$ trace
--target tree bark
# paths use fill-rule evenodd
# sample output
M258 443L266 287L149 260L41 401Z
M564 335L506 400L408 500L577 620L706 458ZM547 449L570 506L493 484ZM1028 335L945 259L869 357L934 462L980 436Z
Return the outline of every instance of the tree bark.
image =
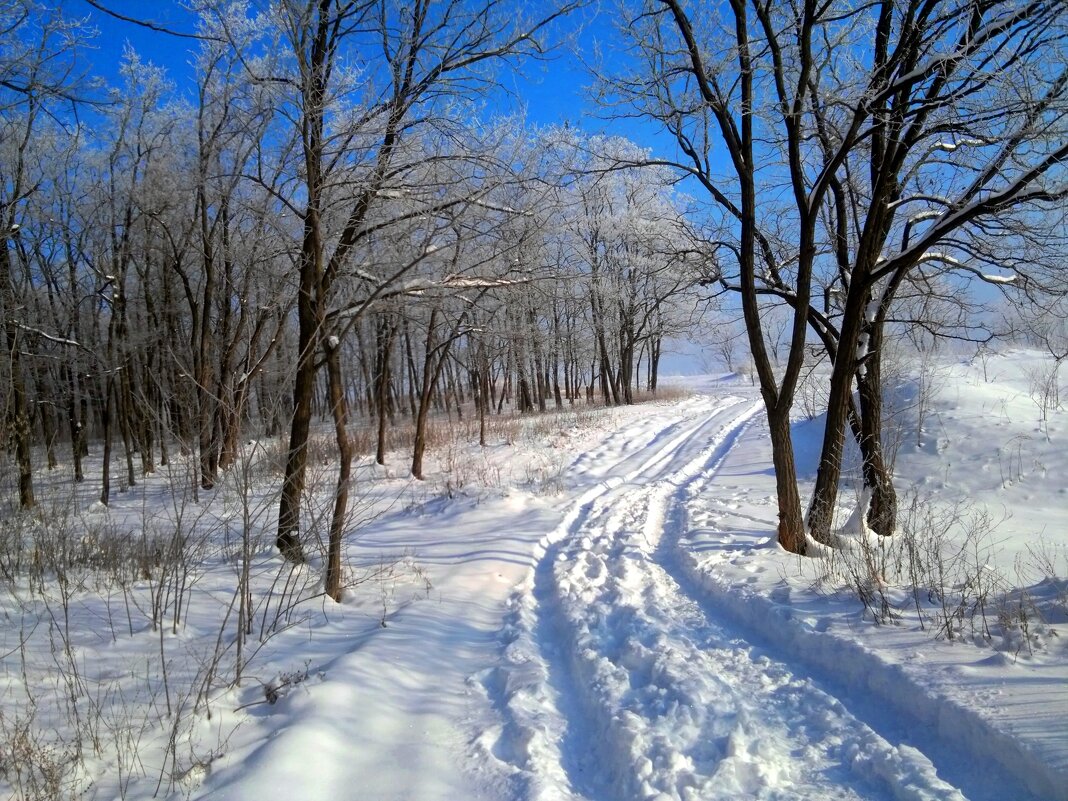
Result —
M778 513L777 540L784 549L792 553L802 555L806 554L806 544L804 522L801 512L801 501L796 476L796 469L791 434L789 407L784 410L768 410L768 418L776 482Z
M83 423L79 417L79 402L76 378L76 370L65 364L62 368L62 373L68 389L67 418L71 442L71 449L74 471L74 481L80 484L84 479L82 460L82 440L84 433Z
M5 234L2 250L4 255L3 275L3 310L5 317L5 343L8 354L11 390L10 424L13 430L19 477L18 483L20 508L31 509L36 505L32 477L31 432L21 357L21 343L15 317L15 301L10 250ZM5 220L9 219L9 215L5 215Z
M325 593L336 602L341 600L342 590L341 550L344 537L350 487L353 452L351 441L347 431L347 405L340 359L341 345L331 343L327 357L328 390L335 428L335 436L339 458L339 469L329 536L327 564L325 578Z
M301 496L304 491L308 443L315 391L316 371L316 356L319 349L320 313L317 294L322 255L318 211L314 206L310 206L306 215L301 257L298 302L298 350L297 367L293 387L293 408L286 465L280 496L276 546L286 559L296 563L303 563L305 558L299 535Z
M108 506L110 499L110 475L112 444L113 412L112 399L114 393L113 386L113 380L110 374L104 380L104 391L105 395L102 414L103 432L103 450L101 474L101 493L99 499L102 505Z
M389 393L389 386L391 379L391 356L396 324L387 319L379 317L376 322L375 389L375 404L377 416L377 431L376 462L381 465L385 465L385 455L387 448Z
M438 371L433 366L435 342L434 333L437 316L437 308L431 311L425 343L425 351L422 382L416 416L411 471L412 476L419 480L423 480L423 462L426 446L426 429L431 397L437 378Z

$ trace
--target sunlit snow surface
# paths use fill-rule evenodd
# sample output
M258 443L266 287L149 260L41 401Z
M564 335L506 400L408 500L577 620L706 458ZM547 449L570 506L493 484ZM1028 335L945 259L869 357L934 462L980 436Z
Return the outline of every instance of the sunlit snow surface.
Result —
M918 605L892 574L869 577L892 607L881 623L842 583L839 558L797 560L772 543L776 512L766 428L755 388L734 377L685 379L692 397L606 412L581 426L568 416L538 424L527 438L439 450L423 484L404 479L404 454L391 456L389 471L364 465L360 474L361 507L379 516L352 531L347 556L354 575L379 574L353 589L342 604L312 600L255 655L239 688L212 690L211 719L198 711L191 740L166 757L167 716L137 732L137 761L107 751L84 756L87 798L157 797L229 799L453 799L614 801L621 799L1068 799L1068 675L1065 531L1068 414L1035 401L1031 388L1044 363L1039 354L1015 352L981 361L940 357L919 372L902 372L894 408L900 416L896 483L904 501L916 493L945 507L967 500L967 515L986 507L996 528L974 545L988 572L1025 589L1032 622L1026 634L989 614L988 631L977 631L974 617L955 629L952 643L936 635L936 609L925 594ZM132 704L149 697L158 712L168 701L156 670L161 648L169 666L169 700L177 710L205 657L213 652L233 589L234 566L221 545L218 558L198 571L191 605L177 634L152 632L142 611L122 612L122 594L108 599L82 588L72 604L75 658L87 685ZM6 720L25 708L26 685L47 686L57 664L45 623L25 649L19 646L28 597L4 597L0 702ZM140 527L143 514L157 523L177 513L161 481L122 494L109 512L79 498L85 526ZM221 519L237 529L241 507L231 486L184 508L183 515L222 538ZM812 478L821 420L803 420L800 408L795 438L803 483ZM266 545L254 561L262 579L279 574L280 563ZM872 536L855 526L843 533L843 552L857 553ZM917 422L916 385L937 389ZM1038 551L1052 560L1058 579L1029 566ZM39 724L69 719L41 703ZM264 688L298 675L268 704ZM840 516L846 522L857 494L846 490ZM261 524L269 532L272 507L264 501ZM270 488L250 492L253 507Z

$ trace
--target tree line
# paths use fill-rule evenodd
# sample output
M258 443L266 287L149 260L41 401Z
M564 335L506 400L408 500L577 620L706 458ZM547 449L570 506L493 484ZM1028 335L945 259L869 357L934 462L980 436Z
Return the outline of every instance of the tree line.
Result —
M404 415L414 423L410 473L422 479L427 423L433 409L473 407L481 418L513 408L523 412L584 402L631 403L638 388L655 389L664 338L682 331L692 310L699 271L686 253L689 229L669 171L615 171L616 163L642 153L625 139L588 136L566 128L534 130L515 118L481 123L469 113L490 61L539 51L538 33L569 8L519 21L493 4L286 2L259 13L238 3L204 9L196 36L195 97L180 97L162 70L127 51L118 88L99 89L78 72L79 23L29 1L7 4L4 21L23 47L5 49L0 203L6 234L4 245L5 429L17 460L20 505L33 507L33 447L38 445L51 469L66 450L76 481L97 480L101 504L181 454L195 462L195 489L211 491L248 436L289 437L278 519L277 545L290 560L303 561L301 508L313 420L331 422L339 465L330 535L327 591L337 598L351 478L353 415L376 425L377 459L384 462L388 430ZM102 458L99 476L83 468L91 445ZM358 69L353 55L370 51L376 58Z
M113 451L126 486L181 453L195 459L197 488L211 491L247 436L279 436L287 442L277 524L277 546L299 562L309 440L315 418L330 421L338 463L326 580L329 594L340 595L340 556L351 491L354 417L374 427L380 463L398 415L413 421L410 473L421 479L428 421L433 410L472 408L480 416L586 402L631 403L638 388L655 389L664 340L690 331L702 298L721 292L737 297L771 433L782 547L804 554L808 536L829 544L846 437L860 445L872 530L889 536L895 529L896 496L882 445L882 359L887 338L905 325L948 336L981 336L963 298L974 281L1034 303L1063 291L1067 5L1059 0L879 0L873 3L620 0L616 43L629 55L600 68L599 91L607 115L645 117L667 132L674 157L657 157L623 139L562 128L535 131L514 118L486 121L477 106L504 64L535 60L580 2L541 5L531 13L475 0L292 0L267 6L203 2L195 34L195 96L179 96L162 72L128 51L119 88L102 89L84 74L80 50L90 39L84 22L32 0L8 0L0 9L5 38L0 61L0 225L3 231L4 426L17 463L20 505L33 507L33 445L53 467L66 447L78 482L91 443L101 449L100 502L111 499ZM790 437L790 418L807 352L815 342L831 361L826 430L814 492L804 515Z

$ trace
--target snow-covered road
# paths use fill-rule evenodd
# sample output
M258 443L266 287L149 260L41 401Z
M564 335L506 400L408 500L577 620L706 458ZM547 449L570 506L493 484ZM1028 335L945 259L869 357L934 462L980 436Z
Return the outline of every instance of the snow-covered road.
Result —
M679 534L687 530L687 500L696 492L714 492L717 468L761 408L750 399L727 397L686 421L668 427L647 446L608 465L594 453L590 458L607 477L575 503L551 537L535 571L534 582L517 593L505 654L506 667L487 673L486 688L509 720L491 751L509 760L524 777L528 796L537 799L722 799L852 798L949 799L963 796L937 777L929 761L914 749L893 746L852 715L843 704L783 663L770 658L715 614L687 582L676 560Z
M255 724L246 722L198 797L245 799L268 797L278 788L299 785L305 801L351 796L384 800L587 801L746 799L970 799L974 801L1060 799L1056 737L1014 739L1020 716L997 718L1009 695L975 670L965 691L961 659L986 659L984 651L946 650L927 636L897 651L914 665L863 644L869 622L846 636L820 610L792 561L771 542L774 483L760 398L749 386L718 382L682 401L614 411L597 430L553 428L534 447L537 459L565 455L557 495L517 489L427 500L387 514L360 536L363 554L411 553L433 579L433 589L422 600L409 593L382 627L358 595L312 632L282 634L283 649L318 668L314 678ZM954 660L950 670L921 671L944 651ZM508 444L497 455L514 466L525 454ZM859 620L855 599L844 599L848 621ZM1047 687L1039 674L1027 687ZM234 700L255 698L254 687Z
M680 391L644 405L606 409L583 406L519 418L495 430L486 447L452 439L432 450L427 482L407 478L403 453L391 453L387 469L366 459L358 467L359 502L344 555L350 586L339 605L317 595L319 566L291 567L272 548L273 478L257 485L229 484L193 503L178 472L150 477L105 508L74 495L75 522L91 536L138 537L200 532L180 627L150 623L163 578L109 579L86 570L77 582L23 586L0 600L0 724L19 728L41 765L70 769L71 791L84 798L338 801L703 801L709 799L960 799L975 801L1068 801L1068 545L1064 525L1068 410L1031 439L1026 360L1015 353L990 364L955 364L951 391L937 400L938 437L902 448L896 470L906 518L916 507L954 511L957 528L920 516L889 540L844 527L843 547L808 558L793 557L774 544L775 484L766 424L756 389L734 376L694 378ZM267 527L249 562L255 627L240 682L230 683L226 643L234 630L235 538L249 512ZM808 490L822 432L819 418L798 421L793 430L802 494ZM973 531L965 498L981 511L1004 507L1020 517ZM946 578L915 574L902 549L919 544ZM983 609L966 592L969 576L983 579ZM877 593L885 604L876 616L857 593ZM13 794L10 771L0 770L0 798ZM72 502L57 471L53 501ZM69 703L75 678L89 707ZM987 367L1010 376L1000 384L986 382ZM329 484L330 464L317 464L321 486ZM77 742L95 747L75 761Z

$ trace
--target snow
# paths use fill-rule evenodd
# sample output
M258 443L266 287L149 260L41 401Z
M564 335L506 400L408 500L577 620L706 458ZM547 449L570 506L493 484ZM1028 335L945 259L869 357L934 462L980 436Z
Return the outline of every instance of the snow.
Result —
M972 273L985 282L993 284L1011 284L1016 282L1017 276L1013 274L1003 275L984 273L967 263L945 253L935 252L926 252L920 255L918 262L924 262L935 261L940 262L955 270L961 270Z
M623 409L530 418L519 435L495 434L486 450L456 442L433 451L425 483L403 478L404 454L392 454L388 470L365 463L357 468L360 500L346 554L352 583L340 605L321 597L317 562L294 571L275 557L269 539L274 503L270 443L249 443L244 483L233 473L214 494L175 490L196 468L179 460L102 508L88 485L73 495L72 529L86 543L109 536L162 544L179 523L194 536L187 546L197 558L181 623L152 630L152 597L167 584L158 564L109 586L90 571L41 587L21 584L0 595L0 723L14 752L16 721L65 742L51 754L68 762L75 736L69 699L75 686L84 737L80 770L66 774L86 798L486 799L493 801L608 801L612 799L1068 799L1068 647L1068 555L1064 530L1067 414L1035 393L1052 361L1036 352L1016 351L979 360L944 357L903 378L894 406L902 418L896 480L905 508L914 488L938 508L1009 519L972 541L959 525L948 529L949 543L968 544L983 575L1030 613L1027 630L1005 618L963 618L939 635L940 604L911 592L890 558L901 534L888 544L866 529L861 513L867 498L843 497L839 549L801 560L771 542L776 513L767 432L756 389L734 377L684 379L690 396ZM258 534L250 544L256 633L264 620L279 624L245 646L254 650L240 684L230 687L235 650L224 650L214 682L205 674L218 641L232 641L235 575L245 519ZM818 419L794 427L803 491L811 480L820 431ZM42 474L40 494L55 506L71 500L71 486ZM919 384L937 389L921 421L914 416ZM267 599L275 581L289 585L288 603ZM11 767L0 769L0 795L16 787ZM329 465L319 465L311 486L330 487ZM870 595L865 605L851 587L851 574ZM210 703L191 711L201 685ZM1051 574L1029 566L1044 554ZM34 537L36 522L12 517Z
M982 147L990 143L981 139L969 138L965 138L956 142L944 141L936 143L933 147L944 152L951 153L962 147Z

